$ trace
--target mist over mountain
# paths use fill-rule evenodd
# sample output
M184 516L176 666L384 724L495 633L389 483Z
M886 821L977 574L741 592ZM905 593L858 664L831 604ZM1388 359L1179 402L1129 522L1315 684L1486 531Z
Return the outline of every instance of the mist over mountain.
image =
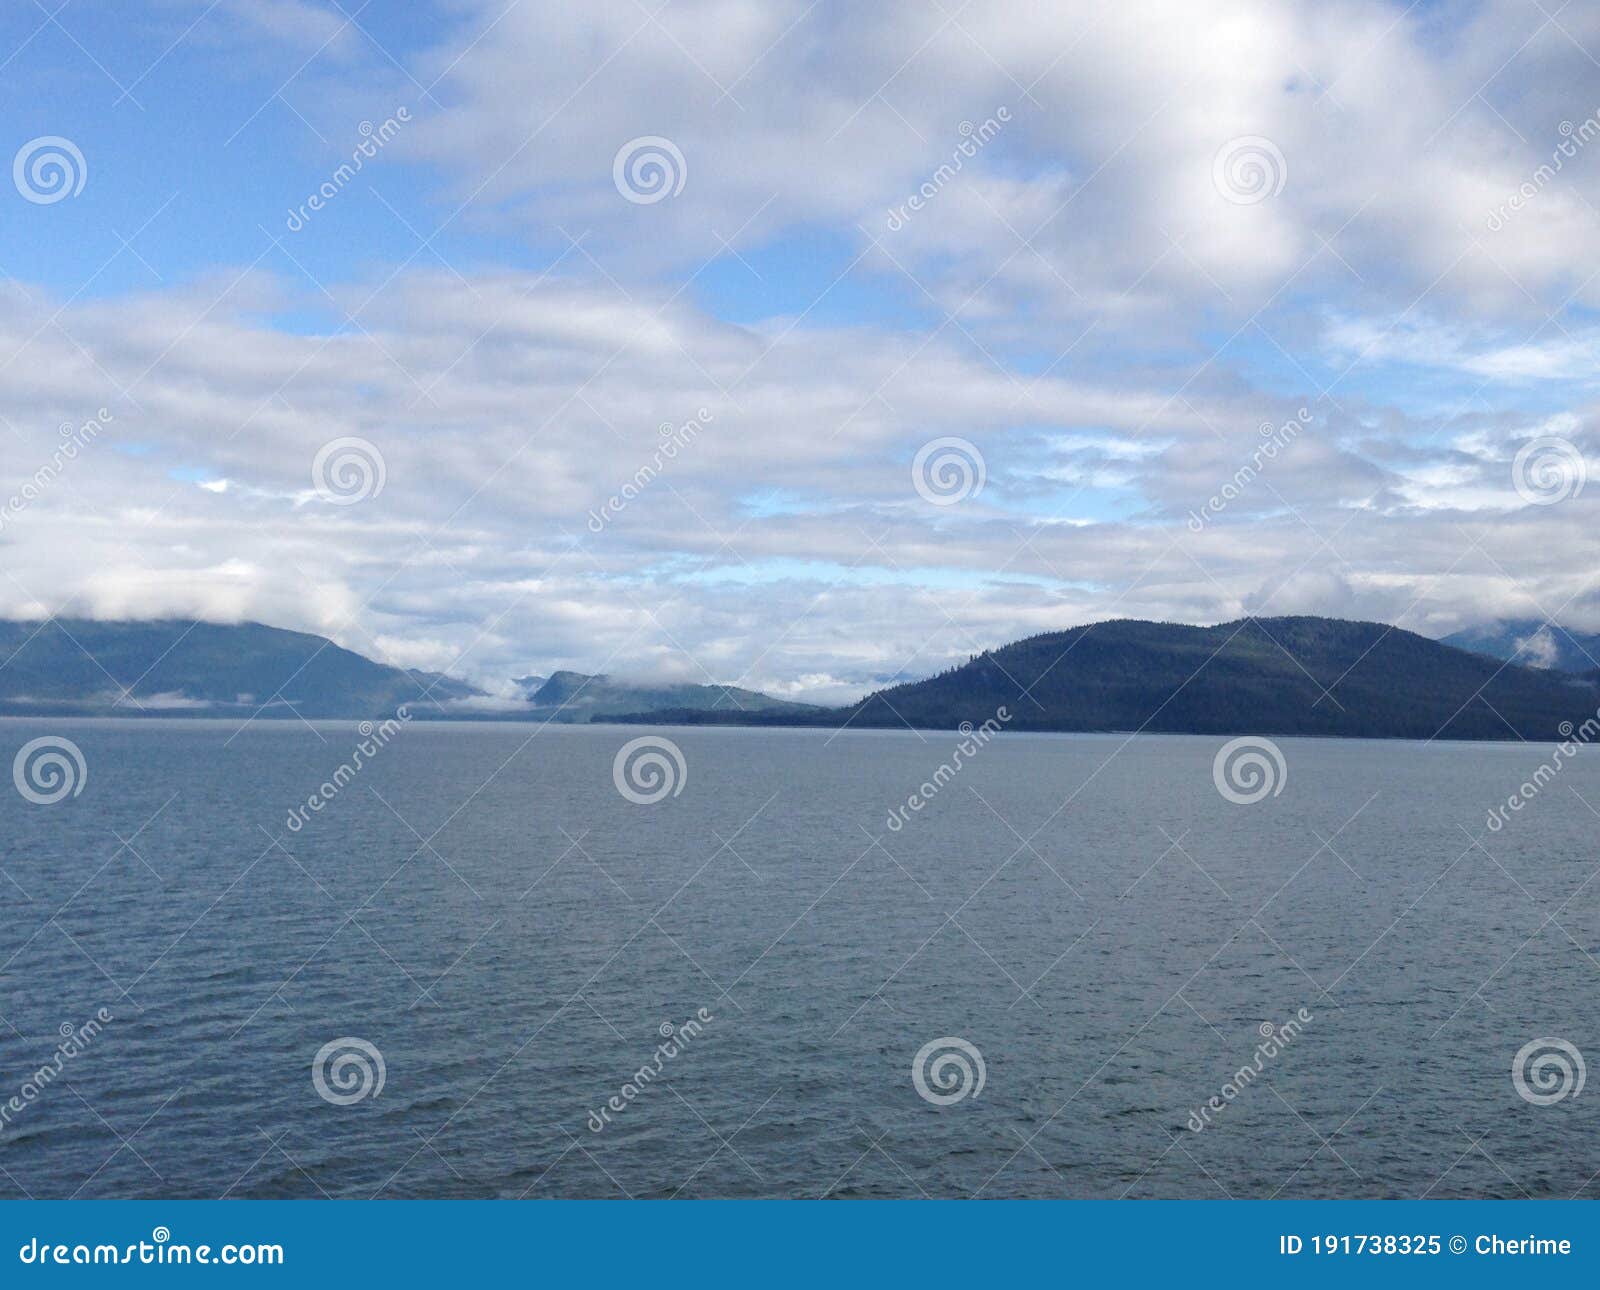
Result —
M557 671L529 695L529 703L539 716L562 721L584 722L625 715L680 709L710 712L747 712L800 715L822 711L813 705L783 700L741 687L704 684L635 682L604 675L592 675L571 671Z
M1443 643L1526 666L1578 673L1600 672L1600 633L1579 633L1557 625L1529 619L1505 621L1488 626L1463 630L1443 638Z
M398 668L366 658L317 635L251 623L230 625L184 620L117 622L61 618L40 622L0 621L0 715L163 715L358 718L387 715L404 703L415 717L482 719L508 718L584 722L624 712L645 713L664 708L805 713L816 709L733 686L637 683L613 677L564 671L549 677L530 675L514 679L515 696L507 700L445 673Z
M1580 723L1600 702L1598 677L1511 662L1377 623L1310 617L1242 619L1210 628L1120 619L1030 637L980 654L936 676L881 689L852 706L828 708L786 701L736 686L638 681L572 671L518 678L514 698L500 698L456 677L383 665L319 636L253 624L221 625L189 621L121 622L57 619L42 623L0 622L0 714L181 715L350 718L385 715L405 703L416 717L670 724L780 724L864 728L948 728L995 719L1011 730L1232 733L1470 739L1554 739L1564 722ZM1518 627L1510 624L1484 643L1513 647ZM1563 659L1579 649L1560 641Z

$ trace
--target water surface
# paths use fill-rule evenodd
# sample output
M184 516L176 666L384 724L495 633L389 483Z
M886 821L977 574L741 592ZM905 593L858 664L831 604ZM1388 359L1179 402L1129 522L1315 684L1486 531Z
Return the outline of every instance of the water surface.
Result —
M353 723L0 722L6 760L42 733L71 738L89 767L81 794L47 806L0 792L0 1104L103 1007L113 1016L0 1130L0 1195L67 1196L1542 1196L1593 1195L1600 1154L1594 1092L1536 1107L1512 1088L1512 1058L1527 1041L1550 1035L1600 1054L1600 752L1583 750L1498 833L1485 817L1550 757L1547 747L1283 739L1283 792L1248 806L1225 801L1212 780L1219 738L1003 735L981 749L896 832L885 821L952 753L958 734L663 728L688 767L679 795L639 806L617 791L612 759L641 728L410 724L296 832L286 822L361 740ZM983 1055L983 1090L945 1107L918 1096L911 1063L925 1043L959 1037ZM313 1087L313 1058L339 1037L361 1038L383 1055L382 1093L337 1106ZM1186 1124L1257 1052L1263 1025L1282 1025L1304 1009L1311 1019L1198 1134ZM710 1017L633 1097L622 1092L674 1024ZM625 1108L595 1133L589 1117L615 1095Z

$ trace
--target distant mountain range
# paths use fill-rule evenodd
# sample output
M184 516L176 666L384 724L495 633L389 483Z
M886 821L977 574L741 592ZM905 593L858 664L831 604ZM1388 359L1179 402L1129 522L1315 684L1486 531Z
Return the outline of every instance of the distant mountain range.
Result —
M1460 739L1555 739L1564 721L1579 725L1600 703L1596 679L1505 663L1381 624L1312 617L1245 619L1208 628L1120 619L1037 636L980 654L939 676L878 691L851 707L817 713L806 724L876 728L953 728L964 722L979 726L1006 708L1002 728L1017 730L1267 734ZM700 714L682 711L632 717L628 720L771 724L785 719L761 713Z
M404 670L378 663L314 635L252 624L222 625L190 621L103 622L80 619L53 619L46 622L0 622L0 711L8 714L173 715L260 714L266 716L368 717L392 712L402 702L441 713L450 702L478 693L474 687L438 674Z
M670 709L686 709L709 712L758 712L771 715L804 715L824 711L816 706L782 700L742 687L692 684L646 685L621 681L604 674L589 675L571 671L557 671L529 694L528 703L537 712L557 719L581 722ZM521 678L519 685L542 678Z
M1527 666L1577 673L1600 673L1600 634L1574 632L1562 627L1535 620L1512 620L1489 627L1464 630L1445 637L1443 643Z
M435 672L403 669L375 662L318 636L255 624L221 625L183 620L108 622L65 618L39 622L0 622L0 715L259 715L264 717L359 718L387 715L404 703L416 717L508 718L584 722L624 712L645 714L663 708L808 713L819 710L733 686L637 684L604 675L558 672L550 677L525 676L513 682L521 698L503 701L464 681Z
M186 621L122 622L58 619L43 623L0 622L0 715L185 715L344 718L383 717L405 703L415 717L653 723L949 728L993 720L1004 707L1001 728L1018 730L1237 733L1423 738L1551 740L1565 721L1578 726L1600 706L1600 671L1580 667L1600 641L1550 628L1548 648L1537 624L1515 624L1450 638L1472 641L1473 651L1376 623L1309 617L1249 618L1209 628L1120 619L1041 635L981 653L937 676L880 690L851 706L830 709L795 703L734 686L642 683L569 671L517 678L508 699L446 675L379 664L318 636L254 624L220 625ZM1531 653L1548 666L1524 666Z

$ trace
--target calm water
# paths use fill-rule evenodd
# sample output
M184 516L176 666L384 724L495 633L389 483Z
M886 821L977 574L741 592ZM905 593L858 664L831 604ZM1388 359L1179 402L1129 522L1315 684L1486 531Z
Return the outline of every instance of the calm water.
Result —
M38 734L70 737L89 766L81 796L35 806L0 779L0 1105L55 1057L62 1028L112 1016L0 1130L0 1195L69 1196L1365 1196L1596 1195L1600 1156L1596 1091L1537 1107L1513 1090L1512 1057L1530 1039L1561 1036L1595 1060L1600 1045L1600 749L1581 752L1505 830L1485 834L1485 817L1550 755L1539 747L1278 740L1289 770L1280 796L1236 806L1212 782L1218 738L1006 735L986 746L897 833L887 815L950 757L957 735L666 729L688 765L680 796L634 805L613 784L613 758L636 727L408 726L297 833L285 822L359 741L354 725L145 722L0 722L5 762ZM961 1037L983 1056L982 1092L945 1107L923 1100L911 1079L918 1049L941 1037ZM384 1058L382 1093L337 1106L313 1087L314 1057L341 1036L367 1040ZM1283 1024L1304 1008L1312 1019L1199 1134L1185 1124L1257 1052L1263 1023ZM677 1025L705 1010L710 1018L633 1098L621 1090ZM595 1133L589 1115L616 1095L625 1108Z

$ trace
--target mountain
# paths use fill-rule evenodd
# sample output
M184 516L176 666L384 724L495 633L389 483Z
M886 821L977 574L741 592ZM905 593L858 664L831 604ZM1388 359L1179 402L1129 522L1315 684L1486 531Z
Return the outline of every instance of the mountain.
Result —
M529 702L540 716L561 721L582 722L625 716L649 717L664 710L685 710L708 713L725 712L757 712L770 715L804 715L823 711L812 705L784 701L742 687L692 684L648 684L623 681L604 674L589 675L573 671L557 671L529 696Z
M1464 630L1443 638L1443 643L1503 660L1516 662L1527 666L1577 673L1592 673L1600 669L1600 634L1577 632L1538 620L1512 620L1483 627Z
M0 621L0 714L241 715L327 717L371 717L391 714L400 704L410 704L415 715L441 715L450 702L482 694L475 687L437 673L404 670L375 662L318 636L255 624L222 625L183 620L111 622L58 618L43 623Z
M819 710L732 686L635 684L607 676L566 672L515 679L520 698L506 701L444 673L395 668L339 647L324 637L251 623L223 625L184 620L112 622L59 618L43 622L0 622L0 715L189 715L336 718L386 717L404 703L415 718L521 719L585 722L624 713L647 715L663 708L805 713Z
M1595 712L1600 692L1595 680L1503 663L1382 624L1310 617L1244 619L1209 628L1120 619L1032 637L973 657L967 663L931 678L878 691L852 707L815 713L804 724L951 729L964 722L980 725L1006 707L1005 729L1472 739L1554 740L1563 721L1578 725ZM672 720L750 724L782 723L781 713L677 713Z

